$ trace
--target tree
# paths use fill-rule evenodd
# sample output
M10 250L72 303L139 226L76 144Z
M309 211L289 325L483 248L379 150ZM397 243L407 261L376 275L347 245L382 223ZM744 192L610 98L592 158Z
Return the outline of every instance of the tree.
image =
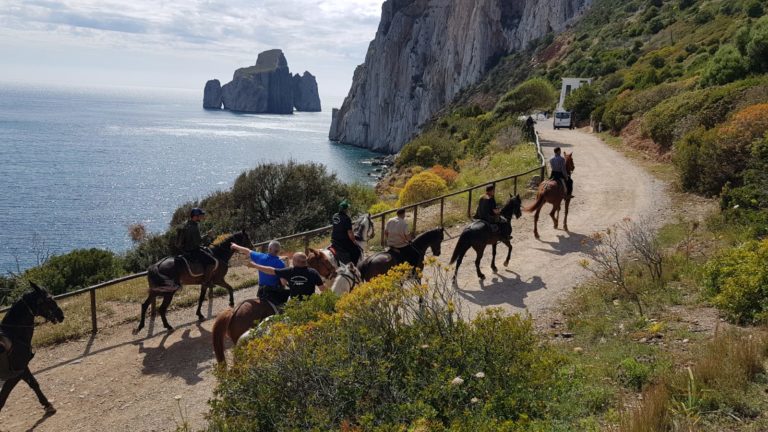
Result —
M721 85L735 81L746 76L748 69L748 64L739 51L734 45L722 45L711 59L702 77L702 86Z
M747 57L752 61L752 70L759 73L768 72L768 16L757 21L751 32L751 38L746 47Z
M534 78L524 82L503 96L496 105L494 111L497 116L509 114L526 114L535 109L548 110L557 102L557 92L550 82L542 78Z
M596 86L590 85L585 85L573 91L565 100L564 105L566 109L573 112L575 118L579 121L588 120L596 107L602 103L603 96L599 92Z

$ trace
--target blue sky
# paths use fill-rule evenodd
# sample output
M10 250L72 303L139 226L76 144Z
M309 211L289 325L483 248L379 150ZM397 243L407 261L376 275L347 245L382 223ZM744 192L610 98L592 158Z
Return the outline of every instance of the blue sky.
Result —
M219 78L223 83L229 81L235 68L254 64L259 51L282 47L292 72L310 71L318 77L321 94L325 97L340 98L347 94L355 66L363 62L368 44L373 37L379 21L382 0L93 0L0 0L0 81L77 85L164 87L202 89L206 79Z

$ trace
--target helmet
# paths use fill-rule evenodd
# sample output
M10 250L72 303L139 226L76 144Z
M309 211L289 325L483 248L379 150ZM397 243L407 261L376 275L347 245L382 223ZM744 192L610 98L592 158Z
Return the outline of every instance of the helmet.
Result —
M192 208L190 213L190 217L205 215L206 214L204 210L200 208L196 207L194 208Z
M348 209L350 205L349 201L346 198L339 203L339 209L342 210Z

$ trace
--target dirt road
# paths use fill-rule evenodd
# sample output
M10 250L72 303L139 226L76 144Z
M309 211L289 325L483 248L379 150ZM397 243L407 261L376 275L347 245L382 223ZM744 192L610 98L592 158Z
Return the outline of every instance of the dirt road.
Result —
M210 344L211 319L198 326L191 309L175 311L169 318L178 329L169 335L158 324L149 326L149 333L133 337L130 325L113 328L96 337L39 350L31 365L43 389L58 409L57 415L45 418L32 392L22 382L12 394L0 417L0 431L169 431L185 420L194 428L205 427L204 415L216 381L212 373L214 362ZM627 217L656 216L661 220L670 204L665 184L653 178L594 136L583 132L540 128L545 157L550 157L556 145L573 154L576 167L574 175L576 197L572 202L568 233L553 229L546 206L539 223L541 240L533 239L533 217L528 214L513 222L514 235L512 259L508 268L502 266L506 247L500 245L498 262L499 274L492 274L489 248L481 267L488 278L481 284L474 273L474 252L469 252L459 272L458 286L468 308L473 312L489 306L501 307L512 312L527 310L535 317L541 317L587 274L579 265L582 239ZM452 240L444 244L442 260L447 261L456 242ZM211 315L225 307L224 300L219 299L208 309ZM236 293L236 301L254 296L254 289Z

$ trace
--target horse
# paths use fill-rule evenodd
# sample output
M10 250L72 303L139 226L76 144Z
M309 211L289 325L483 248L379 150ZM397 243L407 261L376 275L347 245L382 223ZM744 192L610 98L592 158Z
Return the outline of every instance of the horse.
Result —
M450 264L456 263L454 278L456 280L459 268L462 262L464 256L470 247L474 249L476 253L476 258L475 263L477 274L480 280L485 279L485 275L480 271L480 263L482 259L486 245L492 245L492 251L493 253L491 267L494 272L498 270L495 264L496 252L496 246L498 242L504 243L508 248L508 253L503 265L507 266L510 260L512 247L510 241L512 232L511 221L512 215L519 219L522 215L521 206L521 199L519 195L512 196L510 193L510 198L501 210L499 214L506 219L506 222L499 224L499 231L493 232L485 221L474 221L467 226L461 234L458 241L451 258Z
M149 284L148 297L141 307L140 323L134 331L134 335L144 328L147 308L154 303L156 297L162 296L163 300L158 309L164 326L170 332L174 328L167 322L166 313L174 295L181 287L176 285L176 276L182 284L200 284L201 286L196 313L199 321L204 321L205 317L201 314L201 308L206 292L215 285L228 289L230 307L234 306L233 288L224 280L229 268L228 263L234 253L229 246L233 243L250 247L251 242L247 234L243 231L231 235L211 248L211 253L217 262L213 268L195 275L187 260L173 257L164 258L149 268L147 276Z
M21 380L25 381L34 392L45 411L46 416L56 414L56 410L41 390L39 384L31 372L28 365L34 355L31 345L34 329L34 316L40 316L54 324L63 322L64 314L52 296L44 289L30 281L32 291L24 294L19 300L12 305L0 324L0 382L4 382L0 391L0 412L5 404L10 393Z
M336 276L330 290L335 294L340 296L351 292L353 288L364 281L358 268L358 267L351 263L345 264L336 269Z
M363 260L359 267L363 280L367 281L379 275L387 273L389 270L404 261L396 254L391 254L389 251L377 253ZM441 252L441 244L444 238L444 228L437 228L418 235L412 242L412 247L416 249L420 255L418 268L423 267L424 256L429 248L434 256L440 256Z
M540 183L535 202L524 210L527 212L535 212L534 219L534 235L536 239L540 238L537 226L540 212L544 205L549 202L553 206L550 215L553 221L555 229L558 229L559 221L559 214L561 206L561 202L565 200L565 210L563 226L564 230L568 231L567 221L569 209L570 197L568 197L567 192L561 182L556 180L545 180ZM573 152L569 153L564 152L564 157L566 161L566 165L569 175L575 170L573 158Z
M249 330L257 323L268 317L279 313L273 305L266 301L259 299L249 299L243 301L235 308L230 307L219 313L215 319L212 330L212 340L213 348L217 362L220 364L225 364L224 342L225 336L228 336L235 344L241 336Z
M335 279L336 275L336 270L339 266L338 260L330 248L320 249L307 248L305 252L308 258L308 266L317 270L325 280ZM354 228L354 232L357 244L361 248L363 252L367 249L367 242L375 236L375 228L370 214L366 213L359 218ZM364 259L364 253L361 253L360 260L355 265L360 264Z

